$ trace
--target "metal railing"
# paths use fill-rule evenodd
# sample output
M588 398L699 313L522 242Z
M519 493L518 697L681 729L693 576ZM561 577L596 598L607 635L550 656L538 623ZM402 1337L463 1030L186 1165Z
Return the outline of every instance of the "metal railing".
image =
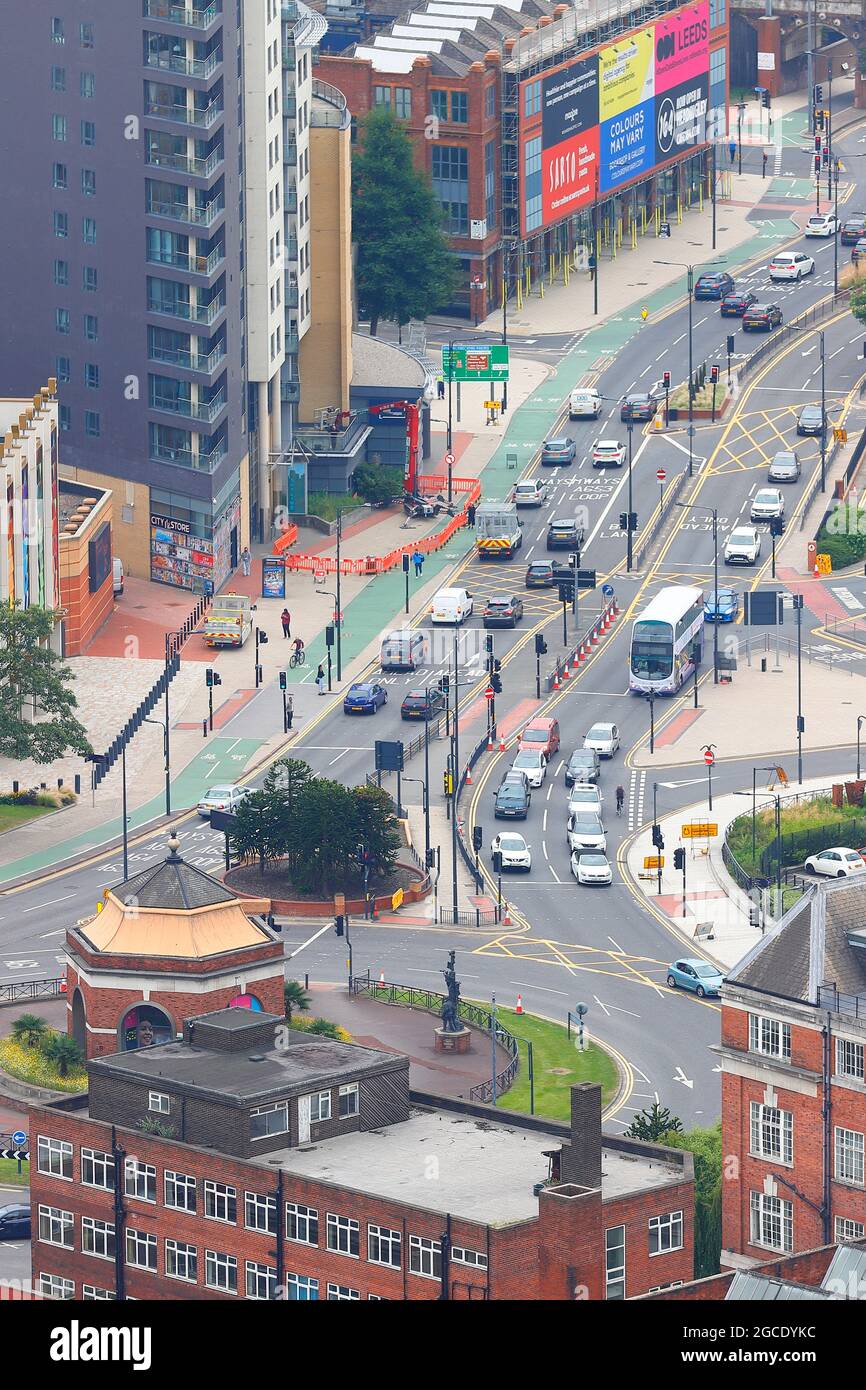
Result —
M673 511L688 479L688 471L684 470L664 488L664 498L648 528L641 534L634 547L634 557L633 562L635 569L640 566L669 516Z
M149 403L151 409L158 410L205 423L212 423L227 405L227 399L223 392L214 400L206 402L195 402L188 398L170 398L152 394Z
M729 839L736 829L751 824L752 814L750 810L734 818L727 826L721 852L725 867L738 886L746 893L751 893L757 881L773 877L776 867L776 839L761 852L757 873L752 873L739 862L730 846ZM837 821L824 828L819 826L807 831L781 837L782 858L784 859L786 842L790 851L802 847L799 842L813 836L822 841L804 849L804 853L798 856L796 862L800 863L809 854L834 843L841 831ZM790 805L832 796L832 785L779 797L781 811ZM773 802L766 799L772 794L759 788L757 810L758 815L772 808ZM846 822L845 829L860 826L866 843L866 819L861 823L855 816Z
M158 119L162 119L176 123L207 129L224 116L224 108L217 103L212 103L206 108L198 108L176 104L145 101L145 115Z
M155 147L148 151L146 161L147 167L166 169L183 172L193 176L208 178L224 160L224 152L222 148L215 150L208 156L204 158L163 151Z
M841 993L834 984L818 985L817 998L818 1007L833 1012L847 1015L860 1019L866 1019L866 995L853 995Z
M148 313L177 318L198 324L211 325L218 316L226 307L226 301L224 295L219 295L209 303L200 305L178 300L171 308L165 305L160 301L150 298L147 308Z
M146 208L147 215L181 222L199 227L210 228L225 210L224 200L219 196L203 207L180 201L172 201L156 198L151 198Z
M204 59L191 59L183 55L165 51L156 51L145 54L145 67L181 74L189 77L207 79L222 61L222 53L218 51L213 52Z
M455 912L453 908L439 907L437 914L437 924L455 925L478 928L485 926L497 926L501 920L498 907L491 909L459 909Z
M737 370L737 381L741 385L761 363L803 330L814 326L832 315L839 308L849 302L851 289L844 289L830 295L771 334L746 360Z
M220 6L214 2L205 8L199 9L192 6L167 0L144 0L144 13L146 17L163 20L188 27L207 28L220 16Z
M47 999L59 997L65 993L65 976L37 980L0 983L0 1005L17 1003L26 1000Z

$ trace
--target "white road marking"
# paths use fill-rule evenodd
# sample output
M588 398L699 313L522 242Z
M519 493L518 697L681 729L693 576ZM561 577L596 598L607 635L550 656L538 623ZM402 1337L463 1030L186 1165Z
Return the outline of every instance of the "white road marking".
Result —
M835 587L830 591L835 594L844 605L851 611L859 611L864 608L864 604L846 587Z
M28 908L23 909L24 913L48 907L75 897L77 893L72 893L55 900L50 900L47 902L34 905Z
M524 982L514 981L508 982L514 986L521 989L527 989L540 990L544 992L548 992L565 997L569 997L567 992L534 984L529 984Z

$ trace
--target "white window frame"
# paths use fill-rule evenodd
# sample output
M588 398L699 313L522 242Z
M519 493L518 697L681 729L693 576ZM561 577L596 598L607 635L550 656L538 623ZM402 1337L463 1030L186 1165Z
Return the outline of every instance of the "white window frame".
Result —
M99 1258L111 1261L115 1260L115 1251L107 1249L109 1240L116 1241L116 1229L114 1223L91 1217L84 1216L82 1220L81 1233L81 1247L82 1253L94 1258ZM92 1248L88 1248L87 1241L88 1234L91 1238ZM101 1244L103 1249L96 1248Z
M862 1240L866 1231L865 1223L848 1218L836 1216L834 1224L834 1237L836 1242Z
M784 1199L757 1192L753 1190L750 1195L750 1244L763 1248L784 1253L793 1251L793 1203ZM778 1226L779 1236L778 1242L773 1239L773 1229Z
M650 1217L648 1224L649 1238L649 1253L651 1258L656 1256L663 1255L683 1249L684 1238L683 1211L679 1210ZM654 1238L657 1248L652 1249Z
M851 1183L862 1187L864 1183L864 1165L866 1165L866 1141L862 1132L854 1131L837 1125L834 1130L834 1175L836 1180ZM844 1171L845 1167L853 1169L853 1173Z
M179 1241L169 1237L165 1241L165 1276L179 1281L195 1284L198 1279L198 1248L188 1243ZM193 1274L189 1273L190 1262L194 1265ZM184 1273L178 1272L182 1265L188 1272ZM174 1273L171 1268L172 1258L175 1265Z
M226 1253L205 1249L205 1287L237 1295L238 1290L238 1257ZM229 1281L229 1276L233 1270L234 1276L234 1288ZM221 1275L225 1275L225 1283L221 1279ZM215 1273L219 1277L215 1279L212 1277Z
M153 1091L149 1092L148 1109L151 1113L170 1114L171 1110L171 1099L169 1094Z
M40 1204L38 1208L38 1242L71 1250L74 1249L74 1213L54 1206Z
M332 1116L332 1106L331 1093L329 1090L311 1094L310 1099L311 1112L310 1117L311 1123L320 1123L330 1120ZM323 1108L327 1113L322 1113Z
M488 1256L484 1253L463 1247L452 1247L450 1258L452 1263L457 1263L484 1270L488 1269Z
M244 1223L245 1229L267 1234L277 1235L277 1219L276 1198L262 1194L249 1191L244 1192ZM264 1225L259 1220L260 1216L264 1217ZM256 1219L250 1220L251 1215ZM271 1217L272 1224L268 1223Z
M769 1106L753 1101L750 1105L750 1154L756 1157L773 1161L790 1166L793 1162L793 1113L776 1107Z
M866 1080L866 1072L863 1067L866 1062L866 1051L863 1043L843 1037L836 1036L836 1065L835 1070L837 1075L862 1081Z
M113 1291L101 1288L94 1285L86 1283L82 1285L82 1301L115 1301L115 1295Z
M338 1111L340 1119L352 1118L358 1115L360 1107L359 1094L359 1086L358 1082L339 1086ZM344 1114L343 1105L343 1101L345 1097L348 1103L350 1098L354 1098L354 1108L347 1108Z
M327 1301L356 1301L360 1300L360 1295L359 1291L340 1285L329 1282L327 1286Z
M790 1024L765 1015L749 1013L749 1051L761 1055L774 1057L782 1061L791 1062L791 1033Z
M39 1173L58 1178L63 1181L73 1182L73 1146L69 1142L40 1135L37 1141L37 1169ZM69 1172L62 1171L68 1166Z
M143 1163L136 1159L127 1157L124 1163L124 1195L130 1199L143 1202L149 1205L155 1205L157 1198L156 1169L155 1165ZM148 1189L152 1190L153 1196L148 1195ZM139 1192L139 1185L145 1190Z
M360 1224L356 1219L329 1212L327 1216L326 1229L326 1248L333 1253L338 1253L348 1258L359 1259L360 1235ZM353 1253L351 1249L353 1234L357 1248ZM341 1243L344 1237L349 1248L344 1249ZM337 1243L332 1243L332 1235L336 1237Z
M130 1267L153 1273L158 1273L158 1244L156 1234L127 1227L125 1235L125 1263ZM139 1253L146 1252L153 1255L153 1264L140 1262L138 1258Z
M290 1130L288 1101L284 1101L267 1106L259 1107L250 1111L250 1137L252 1142L258 1142L278 1134L288 1134ZM279 1128L267 1128L265 1132L261 1134L252 1133L254 1117L272 1114L285 1121Z
M441 1282L441 1243L432 1239L415 1235L409 1235L409 1272L417 1276L434 1280ZM435 1271L437 1255L439 1260L440 1270L439 1275Z
M40 1276L40 1292L44 1298L55 1300L69 1300L75 1297L75 1282L62 1276L42 1272Z
M170 1210L184 1211L190 1213L195 1214L197 1210L197 1179L192 1175L185 1174L174 1170L164 1170L164 1206ZM179 1192L184 1194L187 1199L185 1205L169 1199L169 1183L172 1187L175 1199Z
M367 1232L368 1236L368 1263L390 1268L400 1269L402 1265L402 1232L388 1228L384 1228L374 1224L368 1224ZM378 1242L379 1258L374 1255L374 1242ZM391 1258L380 1258L384 1250ZM392 1257L396 1254L396 1259Z
M205 1219L213 1220L228 1225L237 1225L237 1189L230 1185L218 1183L212 1180L205 1180L204 1186L205 1192L205 1202L204 1213ZM215 1207L223 1205L227 1214L229 1210L229 1203L234 1200L235 1212L234 1217L220 1215L208 1210L208 1197L212 1199L211 1204Z
M248 1260L245 1264L245 1297L253 1301L273 1301L276 1297L276 1271L275 1267ZM254 1282L255 1292L250 1294L250 1283L251 1277ZM263 1283L267 1291L263 1294L259 1292ZM273 1295L270 1292L271 1288L275 1289Z
M285 1237L287 1241L318 1248L318 1230L319 1216L318 1209L311 1208L295 1203L286 1203L285 1218ZM297 1231L303 1227L307 1232L307 1236L295 1235L290 1234L290 1221L293 1217ZM315 1221L316 1239L310 1239L310 1226Z
M626 1274L626 1228L624 1223L605 1230L605 1300L618 1301L625 1299ZM612 1253L621 1249L622 1253L621 1263L612 1263L611 1258ZM621 1242L618 1237L613 1245L609 1238L618 1232L622 1233ZM620 1290L620 1292L611 1294L612 1289Z
M286 1275L287 1301L319 1301L320 1280L316 1277L300 1275L292 1272ZM302 1286L307 1297L303 1298L299 1297ZM291 1297L290 1289L295 1290L295 1298Z

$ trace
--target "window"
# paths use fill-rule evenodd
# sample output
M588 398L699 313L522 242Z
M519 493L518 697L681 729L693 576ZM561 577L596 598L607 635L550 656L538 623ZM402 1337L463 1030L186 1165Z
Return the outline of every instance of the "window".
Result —
M97 235L96 228L96 219L85 216L82 220L82 239L84 244L91 245L96 244Z
M461 146L433 146L432 153L432 179L434 190L444 210L446 230L457 235L469 233L468 209L468 150Z
M95 196L96 190L96 174L94 170L88 169L82 169L81 174L81 184L82 196L89 197Z
M328 1283L327 1288L327 1299L333 1301L348 1301L360 1299L360 1293L346 1286Z
M750 1239L753 1244L780 1251L791 1251L793 1247L793 1203L752 1190L750 1197Z
M375 85L374 88L374 101L375 105L384 107L390 110L391 103L392 89L388 86Z
M540 136L526 142L524 149L525 218L527 231L539 228L543 220L542 203L542 142Z
M55 327L57 332L67 336L70 332L71 322L70 311L64 308L57 308L55 311ZM69 1176L71 1177L71 1171Z
M50 82L51 90L58 92L66 92L66 69L62 66L52 65Z
M89 292L96 292L98 288L98 275L96 267L84 266L82 276L82 286L84 291Z
M864 1134L836 1126L835 1131L835 1175L837 1179L849 1181L862 1186L864 1182Z
M426 1277L441 1279L441 1246L439 1242L427 1238L410 1235L409 1242L409 1268L412 1273Z
M89 120L82 120L80 124L80 136L82 146L89 147L94 146L96 142L95 123Z
M339 1118L347 1118L359 1114L359 1085L355 1083L339 1087Z
M68 238L68 215L64 212L54 211L53 216L53 228L55 237L62 238Z
M89 389L98 389L99 385L99 368L97 364L89 363L85 363L85 387Z
M60 259L55 259L53 275L55 285L67 287L69 283L69 266L67 261Z
M55 376L59 384L65 384L70 381L71 373L71 365L69 356L57 356L55 359Z
M251 1299L268 1300L276 1298L276 1270L268 1266L248 1261L245 1266L246 1272L246 1297Z
M490 83L485 89L485 118L493 118L495 114L495 83Z
M169 1170L164 1172L164 1201L166 1207L193 1213L196 1211L196 1179L192 1176Z
M157 1238L155 1234L144 1232L129 1228L126 1233L126 1263L131 1266L157 1272Z
M95 48L95 28L93 22L82 22L79 26L80 44L82 48L91 49Z
M254 1193L245 1192L245 1225L247 1229L275 1234L277 1230L276 1203L275 1198Z
M541 79L525 84L524 89L524 116L528 117L538 113L541 109Z
M82 71L80 74L80 94L82 99L92 99L95 95L95 75L91 72Z
M752 1102L750 1108L750 1150L753 1155L780 1160L785 1163L791 1163L793 1159L792 1149L793 1137L793 1114L779 1109Z
M250 1121L250 1131L252 1139L257 1139L277 1134L289 1133L289 1111L287 1102L282 1102L274 1105L258 1108L251 1112Z
M451 1261L480 1269L487 1269L488 1265L488 1255L461 1247L452 1247L451 1254Z
M71 407L64 404L60 404L58 414L60 432L68 432L71 428Z
M761 1015L749 1015L749 1050L787 1060L791 1059L791 1042L790 1025Z
M407 120L411 118L412 110L412 92L411 88L398 87L394 89L394 111L397 118Z
M62 1138L47 1138L40 1134L36 1146L36 1165L41 1173L48 1173L52 1177L63 1177L72 1183L72 1145ZM63 310L63 313L68 314L68 310Z
M294 1242L317 1246L319 1237L318 1226L318 1210L292 1203L286 1203L286 1239Z
M233 1224L237 1222L237 1193L234 1187L205 1180L205 1215L210 1218Z
M110 1191L115 1191L115 1163L112 1155L82 1147L81 1156L81 1180L83 1185L90 1186Z
M709 7L709 18L710 28L715 28L725 23L726 14L726 0L710 0Z
M432 89L430 93L431 107L431 114L438 119L442 121L447 121L448 117L448 95L446 91L441 89Z
M98 317L94 315L84 314L84 338L88 341L98 341Z
M52 181L53 187L60 189L66 189L68 186L67 166L63 163L59 162L53 162Z
M38 1216L39 1241L45 1243L72 1249L74 1245L74 1222L73 1213L49 1206L39 1205Z
M864 1044L838 1037L836 1037L836 1071L838 1075L850 1077L864 1081Z
M169 1095L157 1092L149 1092L148 1109L150 1112L162 1114L169 1114L171 1108Z
M327 1219L327 1249L355 1257L359 1257L359 1225L358 1221L328 1212Z
M866 1228L863 1223L847 1218L835 1217L835 1241L847 1241L863 1239Z
M290 1272L286 1277L286 1299L294 1301L317 1301L319 1297L319 1283L317 1279L298 1275Z
M708 138L723 136L727 129L727 103L728 99L727 76L727 51L724 46L711 51L709 65L709 96L707 118L709 129Z
M74 1282L60 1276L42 1273L40 1277L40 1291L44 1298L56 1300L73 1299L75 1288Z
M330 1091L323 1091L311 1096L311 1114L310 1118L312 1123L329 1120L331 1117L331 1095Z
M623 1300L625 1296L625 1225L606 1229L605 1253L606 1259L605 1269L606 1273L605 1296L607 1300Z
M83 1284L82 1289L82 1301L113 1301L115 1297L114 1293L108 1290L102 1289L90 1284Z
M142 1163L134 1159L127 1159L125 1165L125 1194L130 1197L152 1203L156 1203L156 1170L154 1166ZM91 433L87 426L87 417L94 412L85 412L85 433Z
M450 95L451 97L451 121L454 123L468 123L468 94L463 91L452 91Z
M51 38L54 43L61 44L65 44L65 37L64 24L62 18L57 17L53 17L51 21Z
M397 1268L401 1267L401 1233L396 1231L370 1224L368 1228L368 1261L372 1263Z
M115 1225L111 1223L84 1216L82 1220L82 1235L81 1244L82 1252L99 1258L114 1259L116 1252Z
M205 1255L205 1282L207 1287L229 1292L236 1293L238 1285L238 1266L236 1257L224 1253L206 1250Z
M649 1252L651 1256L664 1253L683 1248L683 1218L682 1211L678 1211L650 1218L649 1223Z
M52 114L52 139L57 142L65 142L67 139L67 120L65 116L60 114Z
M165 1247L165 1276L194 1283L197 1279L197 1248L192 1245L166 1238Z

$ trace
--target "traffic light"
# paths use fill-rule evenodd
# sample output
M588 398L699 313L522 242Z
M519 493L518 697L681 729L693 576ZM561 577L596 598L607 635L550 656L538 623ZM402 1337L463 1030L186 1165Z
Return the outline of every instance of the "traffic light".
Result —
M816 154L814 158L814 166L816 175L820 173L821 166L821 162L820 155Z
M822 145L821 134L816 133L814 140L814 148L816 153L820 153Z
M749 910L749 921L751 926L756 928L760 926L760 912L758 907L751 907Z
M479 825L474 825L472 832L472 839L473 849L477 852L481 850L483 843L483 828Z
M548 649L543 634L537 633L535 636L535 652L537 656L545 655ZM866 343L864 343L864 358L866 358Z
M710 380L711 384L716 385L719 380L719 366L714 364L710 369Z
M619 529L622 531L628 531L628 522L629 518L627 512L623 512L619 514Z
M492 633L487 633L485 640L485 644L486 650L489 655L492 655L494 648L494 639Z
M558 586L558 591L559 601L564 604L572 602L574 595L574 588L573 583L567 582L560 582Z
M823 102L823 88L821 84L815 84L814 91L814 102L816 106L821 106Z
M493 669L494 673L499 673L501 670L501 659L496 658L493 663Z
M328 624L325 629L326 648L330 648L334 645L335 637L335 628L334 624Z
M629 528L632 532L636 532L638 528L638 520L636 512L631 512L628 517Z
M495 850L492 857L493 867L494 872L498 874L502 872L502 852L499 850Z
M402 558L402 568L404 573L408 575L410 568L410 557L408 553L404 552Z
M205 673L206 679L206 687L211 688L219 686L222 683L220 674L212 668L207 668Z
M661 851L664 849L664 840L660 824L654 824L652 827L652 842L654 847Z
M444 674L439 678L438 685L439 690L444 694L448 695L450 687L450 677L448 674Z
M495 695L502 693L502 678L498 673L494 673L491 677L491 687Z
M735 349L735 339L734 335L727 335L726 344L726 352L728 356L733 356Z
M816 109L814 112L814 122L816 130L824 130L824 113L823 109Z
M674 849L674 869L685 870L685 848L679 847Z
M283 669L279 674L279 688L284 692L287 688L287 674Z
M771 536L776 537L781 536L784 532L785 524L783 516L779 516L770 518L770 532Z
M763 107L769 111L771 106L771 101L769 89L763 88L761 100Z
M669 391L671 386L671 371L663 371L663 386L665 391Z
M432 847L426 851L425 862L426 868L431 869L435 867L436 863L436 850Z
M335 932L338 937L342 937L345 932L345 917L341 914L334 917L334 924Z

